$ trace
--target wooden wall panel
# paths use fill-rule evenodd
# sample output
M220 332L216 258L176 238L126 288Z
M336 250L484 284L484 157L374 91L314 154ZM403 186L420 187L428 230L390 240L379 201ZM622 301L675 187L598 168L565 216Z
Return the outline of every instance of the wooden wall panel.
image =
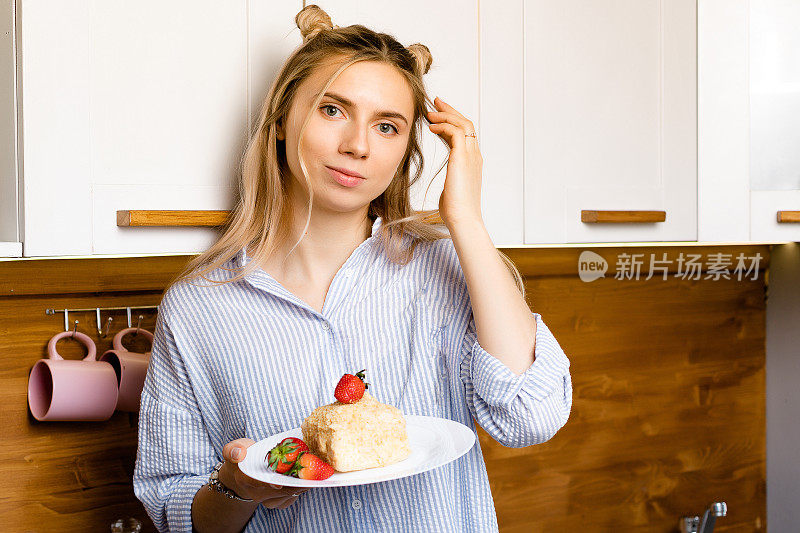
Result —
M63 314L45 315L45 309L52 308L158 304L161 292L131 293L116 296L100 293L81 293L78 283L69 288L74 294L42 295L15 297L0 296L0 401L4 407L0 412L0 426L5 431L0 446L0 472L8 483L0 500L0 529L13 532L110 531L109 525L116 518L133 515L145 523L147 515L133 493L131 481L136 453L137 415L117 412L106 422L39 422L30 414L27 403L27 381L32 366L38 359L46 357L46 343L52 335L64 329ZM113 315L116 323L106 339L98 339L94 312L70 313L70 318L79 320L78 330L89 335L98 344L98 356L111 347L111 339L116 331L128 325L125 313ZM59 353L67 359L82 359L87 353L79 342L63 340L58 343ZM129 335L124 341L129 349L143 351L149 347L142 337L135 338ZM154 331L155 310L143 312L142 327ZM145 531L155 531L151 523Z
M590 248L609 260L610 274L586 284L577 275L578 248L504 249L523 272L532 309L540 312L571 360L574 405L568 424L549 442L523 449L504 448L479 429L501 530L509 533L539 531L606 531L675 532L680 516L699 514L711 500L725 500L729 507L729 516L718 519L716 531L735 532L765 530L765 293L769 246ZM45 315L45 308L157 305L166 282L183 266L188 255L138 258L23 260L0 261L0 400L4 405L0 418L5 433L0 445L0 472L8 484L0 501L0 522L7 531L106 531L112 519L133 515L145 523L144 531L154 531L130 484L136 452L137 416L118 412L107 422L37 422L27 410L27 377L35 361L45 356L47 339L63 329L63 315ZM614 280L614 256L634 252L675 258L680 252L707 255L715 252L759 254L763 257L757 280L683 280L678 278ZM109 347L112 335L126 325L124 311L117 313L109 338L98 340L94 312L69 313L98 344L99 354ZM85 354L77 343L61 341L58 350L68 358L81 359ZM142 326L153 331L154 311L146 311ZM137 340L130 348L145 349Z
M572 414L567 424L550 442L520 451L499 446L483 432L481 437L502 532L591 531L661 532L676 531L679 517L700 514L711 501L727 501L729 514L717 522L716 531L763 531L766 514L765 464L765 310L763 278L749 281L616 280L602 279L587 284L568 278L537 278L527 285L539 304L533 308L542 315L570 358L574 389Z

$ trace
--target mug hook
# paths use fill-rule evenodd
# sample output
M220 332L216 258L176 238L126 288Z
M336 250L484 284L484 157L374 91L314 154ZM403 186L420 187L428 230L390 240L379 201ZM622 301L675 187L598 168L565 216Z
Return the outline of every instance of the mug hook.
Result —
M110 315L107 319L107 320L105 328L105 332L100 335L101 338L106 338L110 330L111 323L113 319Z
M97 327L98 335L102 338L106 338L110 327L110 323L114 320L110 315L106 323L106 330L105 334L101 325L100 309L99 306L96 310Z

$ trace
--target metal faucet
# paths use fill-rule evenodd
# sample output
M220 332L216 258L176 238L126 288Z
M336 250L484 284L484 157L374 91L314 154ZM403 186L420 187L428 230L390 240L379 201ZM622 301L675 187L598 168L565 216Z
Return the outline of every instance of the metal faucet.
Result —
M712 533L713 531L716 517L721 516L726 516L727 512L727 506L725 502L713 502L705 511L701 521L699 516L681 518L679 525L682 533Z

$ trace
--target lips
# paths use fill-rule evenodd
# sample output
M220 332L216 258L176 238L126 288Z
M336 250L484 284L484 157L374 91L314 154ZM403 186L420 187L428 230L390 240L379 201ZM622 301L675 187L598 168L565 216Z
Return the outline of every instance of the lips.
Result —
M349 188L356 187L362 183L366 180L363 178L357 177L338 171L331 167L326 167L329 173L336 182L345 187Z
M363 176L357 172L341 167L327 167L346 175L363 179Z

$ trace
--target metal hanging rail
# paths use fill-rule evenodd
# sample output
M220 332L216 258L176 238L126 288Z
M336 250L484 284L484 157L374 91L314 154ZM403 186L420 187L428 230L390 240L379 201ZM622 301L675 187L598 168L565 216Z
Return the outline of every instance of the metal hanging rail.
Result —
M106 331L104 334L101 319L100 311L127 310L127 315L128 327L132 327L131 309L158 309L157 305L152 306L128 306L108 307L61 309L59 310L51 308L46 309L46 314L51 315L58 313L64 313L64 321L65 331L69 331L69 311L78 312L95 311L96 313L98 328L98 334L102 339L107 336L113 318L109 315L106 325ZM144 315L139 315L139 325ZM77 328L78 321L75 319L75 328Z

